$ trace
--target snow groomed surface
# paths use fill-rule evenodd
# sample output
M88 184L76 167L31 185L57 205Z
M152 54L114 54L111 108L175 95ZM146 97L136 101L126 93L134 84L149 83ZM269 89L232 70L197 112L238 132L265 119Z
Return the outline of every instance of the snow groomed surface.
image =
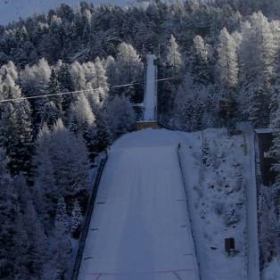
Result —
M181 177L176 149L181 138L174 133L163 130L145 130L124 136L114 144L109 153L109 158L101 182L84 252L78 280L98 279L103 280L198 280L197 266L191 232L188 226L189 220L186 203L186 199Z

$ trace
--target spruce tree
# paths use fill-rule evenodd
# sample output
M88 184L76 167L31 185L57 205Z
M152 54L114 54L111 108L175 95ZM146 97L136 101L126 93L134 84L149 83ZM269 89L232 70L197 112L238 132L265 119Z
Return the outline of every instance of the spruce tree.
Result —
M83 220L83 216L82 215L80 206L78 200L75 200L74 206L72 212L71 228L71 232L74 237L77 236L77 232L81 230L80 228L82 224Z
M32 140L33 142L33 136L31 120L31 110L28 101L23 101L14 103L11 102L3 104L0 108L0 144L4 147L9 158L8 166L12 174L15 175L23 171L26 176L31 178L32 168L31 161L33 149ZM3 98L21 98L21 90L8 74L6 78L3 82L2 89Z

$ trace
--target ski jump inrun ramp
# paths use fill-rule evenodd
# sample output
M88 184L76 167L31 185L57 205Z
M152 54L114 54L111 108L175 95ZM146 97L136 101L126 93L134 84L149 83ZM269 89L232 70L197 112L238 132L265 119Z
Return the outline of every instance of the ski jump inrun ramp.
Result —
M175 133L163 130L145 130L140 132L131 133L119 139L112 147L109 153L109 158L103 174L97 197L96 204L89 229L79 275L79 280L199 280L197 265L187 209L185 193L178 161L176 148L180 141L179 136Z

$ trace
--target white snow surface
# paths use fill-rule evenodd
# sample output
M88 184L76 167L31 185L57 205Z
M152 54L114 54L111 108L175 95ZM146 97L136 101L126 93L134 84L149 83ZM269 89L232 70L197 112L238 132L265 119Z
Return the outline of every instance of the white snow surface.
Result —
M192 224L196 242L202 280L248 280L247 271L246 230L246 202L245 191L251 177L251 167L249 164L249 156L244 154L243 146L244 142L243 135L231 137L228 136L226 129L208 129L205 131L190 133L180 133L184 139L182 142L181 154L187 186L190 205L190 215L192 219ZM224 246L224 238L234 237L235 239L237 253L233 256L228 256L225 251ZM208 165L202 164L202 157L201 148L203 138L209 146ZM228 225L227 221L234 209L238 218L235 223Z
M185 194L177 156L177 145L182 139L179 134L163 130L145 130L140 132L131 133L119 139L112 147L109 153L109 158L103 174L94 212L90 226L78 280L96 279L107 280L198 280L198 274L193 242L190 229Z
M263 273L263 279L266 280L279 280L280 276L280 260L276 258L274 258L271 263L268 264L267 267L264 268Z
M147 55L147 64L146 83L145 87L144 106L145 106L144 113L144 121L153 121L157 120L157 81L156 83L157 75L157 68L154 62L157 56L153 55Z
M96 206L92 219L79 276L79 280L96 279L107 280L154 280L197 279L197 262L195 256L195 247L198 257L201 280L248 280L248 269L247 246L254 246L247 243L246 189L251 189L254 172L252 165L252 138L244 135L230 137L225 129L209 129L202 132L188 133L149 129L124 135L112 146L101 183ZM224 238L234 237L237 251L235 256L227 256L224 249ZM186 186L186 193L183 186L176 151L179 141L181 145L180 154ZM208 165L202 164L202 142L203 138L209 145ZM244 149L244 142L248 145L247 154ZM193 231L196 247L193 242L191 232ZM192 228L188 226L190 218ZM255 263L250 263L252 270Z

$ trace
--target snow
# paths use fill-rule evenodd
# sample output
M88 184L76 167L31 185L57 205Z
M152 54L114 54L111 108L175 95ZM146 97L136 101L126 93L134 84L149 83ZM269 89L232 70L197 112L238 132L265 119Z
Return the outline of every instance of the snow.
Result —
M258 258L257 249L250 248L257 245L255 237L250 241L256 225L254 220L250 222L250 217L246 217L247 209L246 190L254 191L253 145L252 130L245 135L228 136L226 129L209 129L205 131L193 133L149 129L125 135L115 142L111 149L108 162L102 180L95 210L92 220L81 267L79 279L149 280L198 279L198 272L194 273L199 268L201 280L247 280L249 270L250 280L258 279L258 264L253 262ZM236 254L228 257L224 248L224 238L235 237ZM207 166L202 163L202 145L205 141L208 145ZM181 176L176 151L179 143L181 144L180 156L184 177ZM247 244L247 221L251 228L248 232L249 242ZM247 254L248 250L251 255L248 262ZM247 143L247 153L243 144ZM249 215L256 209L253 206ZM182 185L185 178L186 188ZM252 198L249 205L255 203Z
M119 139L112 147L109 153L109 158L102 179L95 209L90 226L79 277L80 280L94 279L137 280L170 280L174 279L191 280L198 280L198 275L193 242L189 225L189 219L186 204L186 199L180 171L177 153L177 144L182 139L175 134L164 130L145 130L140 132L129 134Z
M190 214L198 252L198 256L202 280L215 280L219 279L234 280L247 280L247 269L246 265L247 261L246 250L246 212L245 187L248 181L246 175L251 168L247 164L248 156L244 155L243 146L243 136L228 137L226 130L220 129L208 129L206 131L188 134L184 133L180 133L183 138L181 152L186 181L188 188L188 196L190 203ZM235 237L236 248L237 252L235 256L227 256L224 249L224 238ZM201 146L203 139L206 140L209 146L209 167L202 164ZM238 213L239 221L231 225L225 223L230 209L234 209ZM238 169L244 178L244 183L237 181L237 177Z
M79 4L80 0L0 0L0 24L4 25L12 21L16 21L19 17L24 18L32 15L34 13L39 13L46 12L50 9L56 8L58 6L63 3L67 4L75 8ZM111 3L115 5L119 5L123 6L129 2L125 0L89 0L87 1L97 5L104 3Z
M275 258L265 269L264 267L263 275L263 279L266 280L277 280L279 279L280 271L280 262L279 260Z
M155 55L147 55L147 64L146 83L145 87L144 106L145 106L144 113L144 121L153 121L157 120L157 81L156 83L157 75L157 68L155 64L154 64L156 57Z

